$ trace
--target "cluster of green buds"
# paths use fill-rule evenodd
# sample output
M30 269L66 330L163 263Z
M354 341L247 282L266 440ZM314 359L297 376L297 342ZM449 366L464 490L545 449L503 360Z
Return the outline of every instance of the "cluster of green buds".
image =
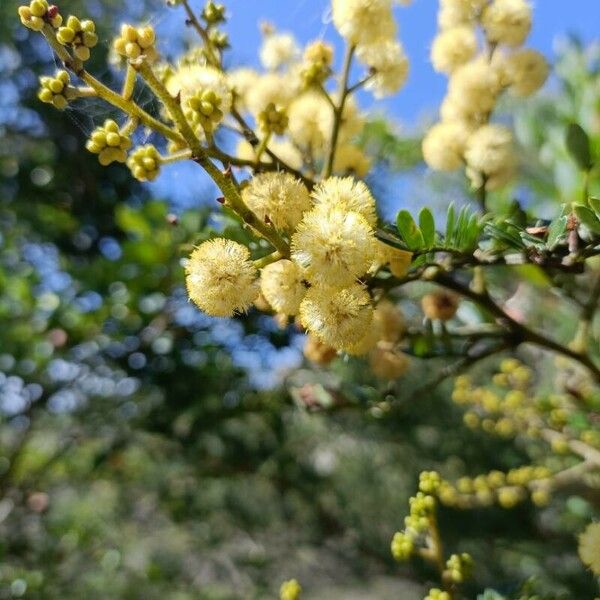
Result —
M431 588L424 600L452 600L452 597L450 593L442 590L438 588Z
M467 553L462 553L460 554L452 554L446 563L446 569L444 576L454 583L460 583L472 577L474 563L472 557Z
M440 475L435 471L424 471L420 473L419 480L419 489L422 493L427 494L436 494L442 482Z
M76 58L82 61L87 61L90 57L90 50L96 46L98 42L98 37L96 33L95 24L92 20L82 20L72 15L67 18L66 24L58 29L56 37L59 43L65 46L71 47Z
M331 45L321 41L315 41L306 47L303 58L303 64L301 72L301 76L305 87L320 86L325 82L332 72L331 66L333 58L333 49Z
M277 107L274 103L269 103L263 111L259 113L257 121L260 131L265 135L273 133L277 135L283 135L288 125L288 117L285 108L281 107Z
M54 28L58 28L62 23L62 16L59 14L57 6L51 5L45 0L33 0L27 5L23 5L18 8L18 13L22 24L26 27L34 31L41 31L46 23L50 24Z
M212 45L217 48L221 50L230 47L229 39L228 35L224 32L217 29L211 29L209 32L209 40Z
M301 595L302 589L299 583L296 579L292 579L283 582L280 587L280 600L299 600Z
M391 544L391 553L395 560L400 561L404 561L409 559L413 553L415 548L414 538L410 534L400 531L394 534Z
M150 144L138 147L130 154L126 164L135 178L140 181L152 181L158 176L160 169L161 157L155 146Z
M506 473L496 470L473 477L461 477L454 484L442 479L436 494L444 505L465 509L483 506L490 506L496 503L504 508L509 509L524 501L529 497L536 506L545 506L550 500L550 487L552 473L547 467L529 465L510 470Z
M158 59L158 55L155 45L155 32L152 26L149 25L137 28L128 24L122 24L120 34L113 42L113 49L115 53L122 57L130 60L134 60L142 56L151 63Z
M107 119L102 126L95 129L86 144L86 148L91 152L98 155L98 159L101 165L106 166L114 162L126 163L127 157L127 152L132 144L130 137L120 131L118 124L113 120Z
M38 92L38 96L39 100L45 103L51 104L59 110L63 110L67 107L69 99L69 91L70 77L68 72L64 70L58 70L53 77L47 76L40 77L40 88Z
M201 127L206 135L210 135L225 116L220 108L223 99L213 90L209 89L200 89L192 96L187 99L187 110L185 111L186 117L192 126L195 128Z
M429 528L431 523L431 519L434 513L436 506L436 501L433 496L419 491L417 494L409 499L409 514L405 519L405 525L407 530L411 530L418 533L426 532Z
M210 0L209 0L203 9L201 16L204 21L210 26L215 25L224 21L225 21L225 6L222 4L218 4Z

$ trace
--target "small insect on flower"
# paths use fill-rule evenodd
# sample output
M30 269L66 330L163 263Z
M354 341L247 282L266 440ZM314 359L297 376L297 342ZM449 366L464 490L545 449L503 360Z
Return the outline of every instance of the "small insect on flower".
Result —
M186 284L189 297L200 309L212 316L227 317L247 310L257 298L259 291L256 268L250 259L250 252L246 247L236 242L221 238L216 238L205 242L194 249L186 266Z
M373 310L370 296L366 290L358 284L354 284L349 287L341 289L334 288L327 286L314 286L310 288L300 306L300 318L302 323L308 331L319 337L323 342L339 350L344 350L361 340L366 334L373 321Z
M375 259L376 241L372 228L362 215L353 211L348 212L338 207L315 207L305 215L292 238L292 259L305 269L307 278L310 282L342 287L352 284L359 277L365 274Z
M293 230L301 220L305 212L311 208L311 203L308 191L302 182L290 174L282 172L257 174L243 191L242 196L249 208L256 213L259 218L264 221L269 220L276 228L286 230Z

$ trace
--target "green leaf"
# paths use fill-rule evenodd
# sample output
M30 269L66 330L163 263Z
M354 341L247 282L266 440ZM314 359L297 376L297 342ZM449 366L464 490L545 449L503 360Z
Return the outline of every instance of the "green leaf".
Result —
M125 205L121 205L117 207L115 217L117 223L122 230L128 233L133 234L142 238L146 238L151 236L151 228L148 222L142 213Z
M592 208L598 217L600 218L600 198L592 197L591 196L588 200L591 208Z
M450 244L453 234L454 230L455 218L455 211L454 204L452 201L448 207L447 213L446 234L445 238L446 240L446 244Z
M585 225L590 231L596 234L600 235L600 220L592 210L585 206L581 205L576 205L574 208L576 214L581 223Z
M553 249L562 239L566 235L566 231L568 220L567 216L561 216L553 221L550 225L548 230L547 247Z
M403 209L398 214L396 219L398 231L400 235L410 250L414 250L422 248L425 246L423 235L409 212Z
M593 165L591 157L590 142L588 135L580 125L575 123L573 123L568 126L566 136L566 145L571 155L581 170L585 171L589 171Z
M430 209L424 206L419 213L419 224L426 247L429 248L435 244L435 224L433 215Z

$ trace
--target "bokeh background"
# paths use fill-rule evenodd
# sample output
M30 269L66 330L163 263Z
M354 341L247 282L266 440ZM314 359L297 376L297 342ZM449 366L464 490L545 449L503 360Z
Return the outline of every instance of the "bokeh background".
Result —
M18 26L15 0L2 0L0 12L0 598L222 600L275 598L281 581L294 576L303 583L307 599L382 600L420 598L433 575L425 565L399 566L390 559L389 540L401 523L420 469L440 468L448 476L515 467L528 461L527 450L464 428L460 411L448 402L448 386L424 392L421 384L440 364L416 360L407 377L388 385L375 380L357 360L338 360L328 371L308 367L302 357L303 336L292 327L282 330L258 312L231 321L204 317L186 300L180 263L191 243L231 224L214 212L216 193L192 165L173 165L152 185L137 184L122 165L102 169L83 148L85 137L106 115L105 108L94 100L59 114L36 100L37 76L54 70L54 61L41 39ZM596 41L600 4L590 0L537 0L530 44L545 53L557 69L543 95L516 107L507 100L503 115L517 127L523 161L520 185L494 197L499 206L518 194L525 204L551 216L580 183L575 169L564 160L563 125L573 119L585 125L598 143L600 88L600 49ZM526 504L512 511L496 508L467 513L444 511L441 524L449 546L482 557L471 593L488 585L509 596L526 578L536 577L548 598L593 598L595 582L577 559L575 535L597 514L598 500L574 488L541 512ZM401 37L411 61L410 82L397 98L374 104L366 94L359 99L372 118L363 142L377 164L369 182L378 195L382 214L389 217L400 207L468 201L463 180L429 173L421 162L418 138L434 117L446 83L429 66L428 49L435 32L435 0L415 0L411 7L397 9ZM339 47L324 0L230 0L228 29L233 45L227 63L257 65L260 19L295 32L301 43L323 35ZM106 54L115 24L123 19L148 20L158 28L161 51L171 57L194 41L181 12L156 1L64 0L61 11L95 18L102 40L90 68L110 84L119 78L107 65ZM541 304L522 294L519 300L559 335L576 329L573 318L549 300ZM541 367L541 380L552 388L552 361L525 353ZM141 93L138 100L152 109L152 100ZM419 319L415 309L407 308L407 319ZM172 212L179 217L175 226L165 217Z

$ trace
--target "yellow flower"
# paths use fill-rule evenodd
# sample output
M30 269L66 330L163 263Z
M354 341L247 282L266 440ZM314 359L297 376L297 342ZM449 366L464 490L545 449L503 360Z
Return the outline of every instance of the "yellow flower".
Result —
M347 212L339 208L322 207L313 209L305 215L292 238L292 259L305 270L309 282L341 287L352 284L359 277L365 274L373 262L376 249L375 239L373 231L363 216L355 212Z
M546 60L542 54L534 50L528 49L522 49L510 55L506 60L504 64L504 68L506 76L510 85L510 89L513 94L520 97L527 97L534 93L544 85L549 73L549 66Z
M456 106L464 115L481 114L486 114L494 108L500 88L500 81L497 71L489 65L486 59L481 57L457 68L453 73L449 83L448 92Z
M357 181L351 177L330 177L316 186L312 194L316 206L324 208L336 208L348 212L353 211L361 215L368 223L371 227L375 227L377 223L377 215L375 201L367 186L361 181Z
M583 563L587 565L596 575L600 575L600 522L596 522L589 524L584 532L579 537L579 555Z
M451 73L458 67L472 59L477 50L477 40L475 32L472 27L465 25L461 25L443 31L434 39L431 51L431 59L434 69L439 72Z
M243 67L229 71L226 76L228 84L230 89L233 93L236 105L241 110L247 110L247 98L248 94L259 78L259 74L254 69Z
M247 310L257 298L259 290L255 268L250 259L249 249L236 242L220 238L204 242L193 250L186 267L186 285L190 299L201 309L210 315L226 317Z
M280 600L299 600L301 593L302 589L300 585L296 579L291 579L281 584L280 591Z
M321 157L331 134L330 124L333 116L331 107L322 94L310 91L303 94L291 103L288 110L288 129L291 140L300 147L309 150L316 157Z
M260 52L260 59L263 66L268 70L274 71L293 62L298 59L300 52L298 45L293 35L286 33L272 33L264 37Z
M486 32L487 37L490 42L499 43L514 47L522 44L528 35L531 28L532 7L527 0L494 0L489 6L484 9L482 16L482 24Z
M266 108L271 103L277 106L287 107L298 92L300 88L300 80L296 81L288 75L284 76L278 73L269 73L259 76L248 91L245 99L245 103L249 111L256 116Z
M480 128L468 138L465 154L467 165L467 173L474 187L479 187L486 181L486 189L493 190L503 185L512 178L515 162L512 133L508 128L500 125L490 124Z
M391 8L391 0L332 0L332 13L334 25L340 34L351 43L365 45L380 39L390 39L396 34L396 27Z
M441 30L447 29L462 25L472 24L481 10L488 0L440 0L440 8L438 14L438 24Z
M300 320L309 332L319 337L321 341L339 350L344 350L360 341L364 337L372 323L373 317L373 310L370 297L367 291L357 283L341 289L328 286L314 286L310 288L300 306Z
M351 144L344 144L337 147L335 155L334 164L333 168L334 172L344 175L350 173L359 178L365 177L371 168L371 161L358 146Z
M465 124L459 121L452 121L437 123L429 129L423 140L422 145L423 156L425 161L431 168L442 171L451 171L460 168L463 163L463 156L469 135L469 131Z
M242 196L249 208L254 211L261 220L265 221L269 220L276 228L287 230L293 230L300 221L304 213L312 207L308 191L302 182L290 174L282 172L271 172L256 175L243 191Z
M367 83L365 87L373 91L373 95L378 99L398 92L407 79L409 68L409 63L405 53L400 43L392 39L380 39L370 44L359 46L357 50L357 59L375 70L375 74Z
M295 263L289 260L280 260L264 267L261 272L260 284L262 294L266 300L276 312L288 315L296 315L299 309L300 304L306 292L306 286L304 285L302 272Z

